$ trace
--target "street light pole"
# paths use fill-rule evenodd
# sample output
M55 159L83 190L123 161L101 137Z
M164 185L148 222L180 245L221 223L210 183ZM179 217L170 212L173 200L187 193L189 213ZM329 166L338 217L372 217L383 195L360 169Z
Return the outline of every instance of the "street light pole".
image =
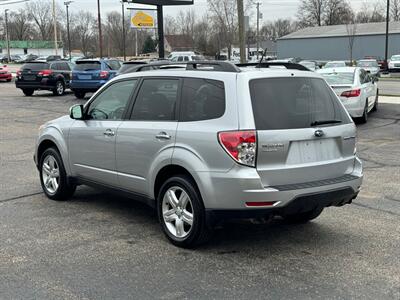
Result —
M55 0L53 0L52 5L53 16L54 28L54 41L55 51L55 55L58 55L58 49L57 32L57 26L56 13L55 4Z
M125 62L126 60L126 40L125 23L125 10L124 3L125 2L121 1L122 9L122 32L123 38L122 36L123 48L123 56Z
M74 1L67 1L63 3L66 7L67 21L67 29L68 47L69 57L69 61L71 61L71 47L70 32L69 15L69 5Z
M389 35L389 28L390 10L390 0L387 0L387 6L386 23L386 32L385 49L385 62L386 70L387 72L389 68L388 63L388 53Z
M8 13L9 9L5 9L5 25L6 33L7 49L7 61L9 64L11 59L10 52L10 46L8 26L8 16L7 11Z
M103 56L103 47L102 36L101 19L100 2L100 0L97 0L98 12L98 19L99 41L99 50L100 58L104 57Z

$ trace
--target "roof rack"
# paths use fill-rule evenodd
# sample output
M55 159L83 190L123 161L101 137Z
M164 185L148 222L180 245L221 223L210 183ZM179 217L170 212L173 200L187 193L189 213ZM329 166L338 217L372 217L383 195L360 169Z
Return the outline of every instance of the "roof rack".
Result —
M205 61L193 61L181 62L163 61L151 62L146 65L143 65L143 67L150 66L159 66L157 67L166 66L170 66L171 69L175 65L186 65L186 70L205 71L210 71L231 72L238 73L242 71L236 66L232 63L223 61L209 61L203 60Z
M285 67L286 69L295 70L306 71L310 71L309 69L304 66L300 64L287 62L262 62L260 63L240 63L235 65L238 67L251 67L253 66L257 68L268 68L272 67L277 66Z

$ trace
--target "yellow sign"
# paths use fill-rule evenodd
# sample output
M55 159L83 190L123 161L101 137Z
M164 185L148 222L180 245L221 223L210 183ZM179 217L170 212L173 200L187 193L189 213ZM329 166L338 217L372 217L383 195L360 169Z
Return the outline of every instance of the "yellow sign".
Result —
M131 12L131 28L155 28L155 11L151 10L142 10L132 9Z

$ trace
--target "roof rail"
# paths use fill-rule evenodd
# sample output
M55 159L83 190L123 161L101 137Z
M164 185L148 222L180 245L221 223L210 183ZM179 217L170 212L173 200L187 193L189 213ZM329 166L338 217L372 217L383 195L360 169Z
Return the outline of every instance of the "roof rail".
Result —
M201 70L208 71L210 70L207 67L213 67L213 71L230 72L238 73L242 71L238 67L232 63L224 61L207 61L203 60L205 61L196 61L184 62L187 66L186 70L196 70L203 71ZM206 67L206 68L203 69L202 67Z
M238 67L249 67L253 66L257 68L268 68L272 67L277 66L285 67L286 69L295 70L305 71L309 71L312 72L309 69L304 66L300 64L287 62L263 62L259 63L245 63L241 64L241 63L235 65Z
M166 66L170 66L171 69L175 65L186 65L186 70L209 71L232 72L237 73L242 71L236 66L232 63L223 61L209 61L203 60L201 61L193 61L181 62L163 61L151 62L143 66L159 66L157 67Z

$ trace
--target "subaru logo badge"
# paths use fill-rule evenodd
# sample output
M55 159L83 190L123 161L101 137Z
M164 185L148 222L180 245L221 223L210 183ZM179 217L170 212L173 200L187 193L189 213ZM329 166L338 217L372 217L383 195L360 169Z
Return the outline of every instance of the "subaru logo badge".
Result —
M324 132L320 129L319 129L315 131L314 134L316 137L320 137L324 136Z

